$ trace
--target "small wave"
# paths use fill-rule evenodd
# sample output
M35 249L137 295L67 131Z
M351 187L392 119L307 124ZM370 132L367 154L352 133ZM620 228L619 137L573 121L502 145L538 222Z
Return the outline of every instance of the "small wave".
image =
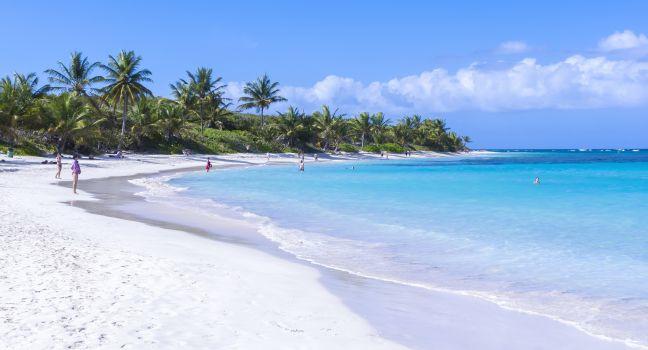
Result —
M260 226L259 231L265 237L279 244L279 248L301 259L316 265L344 272L361 277L439 292L478 298L495 304L505 309L532 315L542 316L573 327L591 336L604 340L618 342L634 348L643 349L648 349L648 347L639 341L620 336L615 338L607 335L593 326L584 325L579 321L557 316L561 312L550 312L561 310L599 310L601 306L561 292L556 292L552 295L543 294L535 296L536 302L529 296L501 292L497 293L473 290L448 288L428 283L397 278L387 275L350 267L357 263L367 266L384 267L380 253L371 254L374 249L380 248L381 244L373 244L347 239L343 239L295 229L282 228L272 223L271 219L265 218L264 223ZM547 298L555 299L548 306L544 305ZM581 317L586 320L590 317L585 313ZM581 305L575 309L573 305Z
M155 197L163 197L175 194L186 190L188 188L176 187L169 184L170 180L181 175L167 175L165 176L146 177L129 180L130 183L144 188L147 190L135 193L135 195L141 196L146 198Z

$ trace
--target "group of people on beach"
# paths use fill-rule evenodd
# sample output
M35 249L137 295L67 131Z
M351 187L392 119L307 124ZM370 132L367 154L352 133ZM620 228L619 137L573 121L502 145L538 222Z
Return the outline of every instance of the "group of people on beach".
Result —
M74 154L73 161L71 167L73 186L72 186L74 194L77 194L77 188L79 175L81 174L81 169L80 165L78 161L78 156ZM62 163L62 156L60 152L56 152L56 159L57 171L55 175L55 179L61 179Z
M298 169L301 173L305 170L305 155L303 152L299 152L298 154L299 162ZM317 153L316 152L313 156L313 161L318 161L319 157ZM266 162L269 162L271 154L269 152L267 153L266 154Z

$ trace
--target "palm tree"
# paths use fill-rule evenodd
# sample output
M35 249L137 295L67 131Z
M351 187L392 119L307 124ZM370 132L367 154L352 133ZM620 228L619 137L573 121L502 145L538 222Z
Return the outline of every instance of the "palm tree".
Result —
M136 56L134 51L121 51L115 59L111 54L107 65L101 65L107 74L105 80L108 84L102 90L105 99L110 101L115 109L120 103L122 107L122 123L120 139L118 149L121 149L123 143L126 127L126 123L129 104L133 104L143 97L152 95L151 91L142 84L153 81L150 79L151 73L148 69L139 69L142 60L141 56Z
M181 79L176 82L177 83L170 84L171 91L174 98L177 103L188 109L195 104L195 97L188 83L185 80Z
M212 77L212 69L201 67L194 73L187 71L188 80L181 79L176 83L171 85L172 91L177 100L181 100L184 105L192 110L199 116L200 122L201 134L203 134L205 123L208 115L212 112L211 110L220 108L223 101L223 89L227 86L220 84L222 77Z
M174 138L180 136L180 134L186 127L185 123L186 119L186 109L182 106L176 103L164 100L160 100L157 110L157 118L156 125L162 133L166 141L169 142Z
M388 123L384 116L382 112L378 112L370 117L371 125L371 133L375 143L384 143L385 139L385 133L387 129Z
M391 131L394 137L394 141L404 147L407 147L410 143L412 139L412 134L413 130L410 127L406 122L403 121L392 127Z
M255 81L246 83L243 92L246 95L239 98L239 102L244 102L238 107L244 110L246 109L255 108L260 111L261 117L261 126L264 127L264 110L268 108L273 103L284 101L287 99L279 95L279 83L271 81L266 73Z
M370 115L366 112L362 112L355 118L351 120L351 126L354 131L360 135L361 141L361 149L364 148L365 141L367 136L370 136L371 132L371 126Z
M441 119L425 119L422 123L419 129L420 135L421 133L422 144L434 150L442 151L446 150L448 143L448 137L447 133L449 129L448 128L445 121Z
M212 127L212 128L216 127L222 130L224 126L224 119L230 116L234 115L229 109L232 103L222 103L221 106L217 106L210 108L209 112L206 116L206 120L205 121L208 127Z
M82 53L78 52L71 53L70 61L67 65L60 61L58 62L59 70L53 69L49 69L45 71L49 76L49 82L52 84L51 89L56 91L73 92L85 97L89 97L88 90L95 93L100 90L91 86L101 82L104 78L99 75L93 75L92 73L96 68L101 67L101 62L96 62L90 63L87 57L83 57Z
M49 117L54 122L47 131L50 135L57 139L57 149L60 153L65 147L69 141L75 141L76 138L81 137L90 132L99 124L103 122L103 119L92 121L86 105L74 94L69 93L65 93L58 96L52 97L45 109Z
M38 87L39 81L34 72L26 75L14 73L13 77L10 76L0 79L0 131L12 147L14 145L17 135L17 128L22 124L27 123L29 118L37 116L34 110L38 99L44 96L49 89L49 86Z
M472 138L471 140L470 136L465 135L467 136L462 136L462 141L463 139L464 146L467 146L467 144L472 142Z
M455 132L451 130L451 132L447 134L447 139L446 150L453 152L461 151L465 149L465 146L464 139Z
M323 105L321 113L318 111L313 113L314 122L314 126L317 131L319 136L324 142L323 150L326 151L331 143L332 142L334 143L339 140L340 132L342 129L344 124L343 115L337 115L337 110L332 113L327 105Z
M142 98L137 103L131 115L132 124L130 130L131 135L134 137L137 149L141 148L144 138L153 136L157 132L156 105L156 100L149 98Z
M286 113L280 114L280 118L278 118L276 126L279 132L279 137L282 138L286 146L291 147L294 145L296 140L299 139L301 133L304 131L305 127L303 123L305 115L296 108L290 105Z

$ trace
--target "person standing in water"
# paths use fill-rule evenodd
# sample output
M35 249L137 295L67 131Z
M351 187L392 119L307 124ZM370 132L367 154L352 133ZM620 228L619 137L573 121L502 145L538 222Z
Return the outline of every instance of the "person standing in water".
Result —
M78 156L74 154L73 158L73 162L71 167L73 182L73 190L74 194L77 194L77 191L78 177L81 172L81 169L78 160Z
M535 177L534 182L533 181L534 185L538 185L540 184L540 180L539 177Z
M299 167L299 171L302 172L304 171L305 164L303 159L300 159Z
M60 153L58 152L57 151L56 158L57 172L55 176L56 179L61 179L62 162L62 158Z
M212 164L210 161L210 159L208 156L207 160L206 167L205 165L206 172L209 172L213 165Z

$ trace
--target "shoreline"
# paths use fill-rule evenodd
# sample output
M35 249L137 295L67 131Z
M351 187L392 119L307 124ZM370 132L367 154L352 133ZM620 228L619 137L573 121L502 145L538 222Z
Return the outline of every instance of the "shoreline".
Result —
M130 215L140 217L125 217L126 210L111 208L111 201L146 200L132 192L137 186L130 183L129 179L163 175L167 173L185 173L197 169L197 167L168 169L163 173L143 173L112 177L103 177L96 181L99 186L109 184L107 192L94 192L90 189L92 197L77 206L96 214L116 217L126 220L134 220L158 228L192 233L226 244L244 245L303 266L319 271L319 282L340 299L348 308L365 319L385 338L412 348L423 348L442 345L447 349L462 348L479 345L481 349L523 348L533 344L537 348L556 349L560 348L617 349L626 348L620 344L600 340L569 325L563 324L546 316L532 315L518 311L507 310L491 301L480 300L475 296L460 296L448 291L425 290L417 286L405 286L394 281L385 281L338 270L301 259L280 249L276 244L240 221L235 224L232 217L220 215L216 218L198 218L199 214L187 212L195 221L205 225L209 219L219 223L204 229L181 222L174 222L172 217L156 220L141 212ZM424 324L420 324L429 314L444 314ZM465 324L466 319L482 319L478 326ZM426 304L425 310L416 310L411 306L421 302ZM465 337L467 333L472 333L474 344ZM221 233L213 227L225 226ZM512 338L510 333L516 333L523 336ZM381 301L377 305L365 301ZM494 324L489 324L492 319L499 320ZM573 344L564 344L570 340Z
M70 189L54 185L54 165L40 165L40 158L24 158L1 169L0 190L5 200L0 203L0 214L8 218L0 222L2 252L0 258L0 278L11 283L0 283L0 290L5 296L0 305L6 316L0 324L0 348L99 348L258 348L272 346L287 348L338 348L346 345L355 348L402 349L400 345L380 337L367 322L352 312L318 282L319 274L315 269L291 263L248 247L223 243L178 231L90 213L77 206L80 201L99 202L84 190L85 180L202 166L202 159L164 156L136 156L139 159L83 161L79 195L73 195ZM261 162L260 158L232 157L218 164Z
M256 231L255 227L248 227L248 233L246 241L239 240L231 235L224 235L200 229L196 226L186 226L183 231L197 234L200 230L202 235L207 233L207 238L215 239L226 243L247 244L262 251L284 259L309 266L316 266L322 274L322 282L334 293L341 297L350 308L354 308L351 295L345 295L345 287L339 285L341 281L348 280L341 283L372 284L374 289L402 294L405 289L420 289L424 291L417 297L424 298L426 294L436 294L436 298L443 294L475 299L494 305L504 310L536 317L546 318L549 322L556 322L575 329L585 335L599 340L631 346L622 341L595 334L590 333L574 324L542 314L531 312L526 310L508 307L492 299L472 293L433 287L421 284L388 279L381 277L364 275L338 267L321 264L315 261L298 257L280 247L278 242L274 242ZM166 225L178 221L168 218L156 222L148 218L141 216L132 219L154 225ZM396 336L393 340L415 348L424 348L430 344L407 343L402 337ZM125 181L136 179L160 177L164 174L140 174L128 177ZM373 324L380 330L385 331L385 328L394 328L374 320ZM193 171L180 169L172 172L180 176ZM140 201L160 204L160 202L150 201L140 196L134 195ZM399 328L394 330L386 329L388 333L400 334L403 330ZM222 212L213 213L219 220L223 220ZM418 291L410 290L403 294L418 295ZM367 319L367 309L359 314ZM226 217L237 216L240 213L230 213ZM123 218L126 212L122 211L117 217ZM243 223L245 219L240 217L235 219ZM275 163L271 165L285 165L289 163ZM99 203L98 207L108 207L105 203L103 205ZM250 240L250 231L254 237ZM416 334L419 339L422 334ZM350 279L357 279L354 281L347 281ZM423 333L428 330L419 330ZM601 348L609 348L605 346Z

